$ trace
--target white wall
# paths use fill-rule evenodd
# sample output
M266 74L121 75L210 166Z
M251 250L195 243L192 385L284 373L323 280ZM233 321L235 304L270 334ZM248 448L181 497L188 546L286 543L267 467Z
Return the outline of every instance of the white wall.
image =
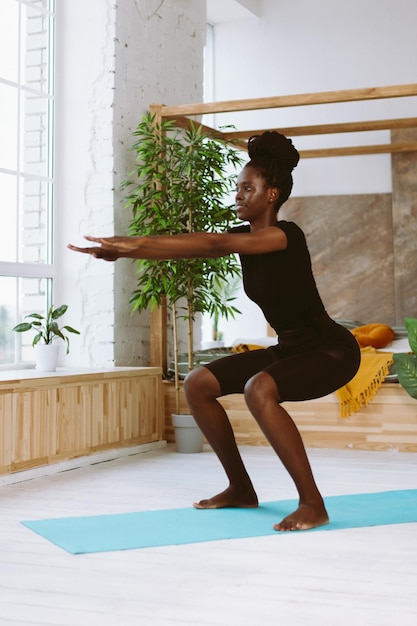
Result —
M113 112L115 233L125 234L132 216L130 210L123 209L123 195L120 191L120 183L132 169L135 155L128 150L135 139L132 134L142 116L152 103L177 104L188 102L201 102L203 98L203 51L205 40L205 0L190 3L189 0L166 0L162 3L151 1L134 3L126 1L119 4L115 45L116 63L115 67ZM115 272L114 299L116 311L115 330L115 361L117 365L148 365L150 337L149 328L149 315L136 313L132 316L128 298L136 286L132 261L123 259L116 263ZM180 330L180 350L185 352L187 344L187 332ZM198 327L195 338L199 338Z
M112 113L114 65L114 45L116 17L114 3L110 0L91 0L87 3L80 0L57 2L56 65L56 125L55 260L58 270L58 278L55 282L54 303L67 303L70 307L66 317L68 323L81 331L81 336L72 338L70 356L65 358L65 365L111 364L113 349L113 328L115 319L112 293L114 267L71 252L66 247L67 243L81 244L83 234L113 234L113 193L112 188L113 168Z
M59 274L55 290L55 303L69 303L68 323L81 331L81 336L72 338L70 355L64 361L66 366L147 365L149 360L149 329L147 316L131 316L128 300L135 283L133 266L129 261L110 264L70 252L65 246L69 242L82 246L84 234L100 235L125 234L128 218L122 205L118 185L131 169L132 155L129 150L134 138L131 134L151 103L175 104L203 100L203 53L206 19L205 0L165 0L156 3L152 0L121 0L116 4L111 0L58 0L57 5L57 73L56 132L57 136L56 173L56 262Z
M416 83L417 51L417 1L409 0L262 0L262 16L216 23L214 27L215 65L214 101L218 101ZM389 154L368 156L302 160L295 171L293 196L307 196L391 192L391 171ZM278 127L410 116L416 116L417 97L384 101L320 106L218 115L216 124L233 123L238 129ZM227 346L237 337L256 337L265 334L265 322L257 307L241 294L237 306L245 313L232 322L221 324ZM361 143L390 143L389 132L380 132L322 137L293 138L297 148L357 145ZM203 339L210 337L210 325L205 321Z
M239 99L412 83L416 81L417 37L417 1L408 0L263 0L261 18L254 17L215 25L215 101ZM296 172L294 195L302 196L311 195L391 192L390 157L386 155L332 159L309 159L301 162ZM356 120L389 118L398 115L416 115L417 98L359 103L304 107L218 116L217 122L222 124L226 120L240 128L262 128ZM296 138L296 147L303 148L364 143L389 143L389 133L382 132L377 134L345 135L335 138Z

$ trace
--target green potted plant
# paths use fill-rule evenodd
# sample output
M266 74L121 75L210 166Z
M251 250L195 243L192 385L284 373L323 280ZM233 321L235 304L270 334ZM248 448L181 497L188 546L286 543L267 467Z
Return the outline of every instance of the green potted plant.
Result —
M36 332L32 342L35 351L36 369L43 371L55 371L59 354L59 344L53 343L55 339L60 339L66 342L66 354L69 354L69 338L63 331L80 335L79 331L68 325L59 326L57 320L65 314L69 306L65 304L55 308L53 305L49 307L46 316L36 313L32 313L25 316L29 321L22 322L14 327L12 331L21 332L26 332L32 330Z
M221 232L231 226L236 218L233 204L226 204L225 200L236 185L236 169L242 162L237 148L192 122L185 129L175 125L174 121L156 122L155 116L148 114L143 117L133 135L137 138L132 147L136 155L135 168L122 186L129 189L125 205L133 212L128 234L137 235L176 234L197 231ZM235 308L216 293L215 284L217 280L228 280L234 276L240 276L240 264L235 256L210 259L187 259L171 261L141 260L137 261L137 288L133 291L130 301L134 312L166 304L170 307L173 332L174 370L177 414L179 410L179 388L178 359L179 353L177 320L181 318L187 321L188 369L194 366L193 323L197 313L207 313L212 317L218 313L223 317L234 316Z
M415 399L417 399L417 318L408 317L404 319L404 324L407 330L410 347L412 351L411 353L395 353L393 356L395 370L397 374L399 382L408 394Z

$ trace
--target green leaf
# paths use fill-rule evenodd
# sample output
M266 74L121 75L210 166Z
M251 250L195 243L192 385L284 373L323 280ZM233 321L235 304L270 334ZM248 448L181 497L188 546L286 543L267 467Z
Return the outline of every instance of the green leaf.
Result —
M411 349L417 355L417 318L405 317L404 324L407 330L408 334L408 338Z
M24 322L15 326L12 330L18 332L25 332L32 329L32 325L33 324Z
M43 335L40 331L34 338L32 342L32 346L34 346L38 344L42 339L44 339ZM49 343L51 342L47 342L45 339L45 343Z
M53 321L55 322L51 322L48 326L47 329L50 333L57 334L58 334L59 330L59 328L57 322Z
M62 327L69 332L80 335L80 332L72 327L67 325L66 325Z
M417 356L413 354L399 353L394 353L393 358L395 367L398 377L399 382L409 395L415 399L417 399Z
M39 320L45 320L45 317L37 313L34 313L24 316L28 318L32 317Z
M69 306L64 304L57 308L58 309L53 310L51 315L53 320L55 320L63 316L66 312Z

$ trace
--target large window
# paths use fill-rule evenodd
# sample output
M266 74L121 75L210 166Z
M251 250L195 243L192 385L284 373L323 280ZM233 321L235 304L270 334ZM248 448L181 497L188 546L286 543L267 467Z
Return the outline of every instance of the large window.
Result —
M1 0L0 15L0 192L1 204L0 255L0 365L30 360L30 352L25 343L30 345L31 337L14 333L10 330L25 314L35 312L43 313L51 301L54 274L52 240L53 196L53 117L54 106L53 63L54 39L54 0Z

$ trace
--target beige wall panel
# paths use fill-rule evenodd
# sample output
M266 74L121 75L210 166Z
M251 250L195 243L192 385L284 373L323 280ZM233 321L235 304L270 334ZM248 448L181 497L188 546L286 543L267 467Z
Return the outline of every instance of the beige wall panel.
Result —
M394 282L395 262L393 251L392 207L390 194L345 196L324 196L311 198L290 198L282 208L281 219L295 221L305 232L312 259L313 268L319 290L329 314L335 318L357 320L364 323L381 322L393 325L396 319L395 311Z

